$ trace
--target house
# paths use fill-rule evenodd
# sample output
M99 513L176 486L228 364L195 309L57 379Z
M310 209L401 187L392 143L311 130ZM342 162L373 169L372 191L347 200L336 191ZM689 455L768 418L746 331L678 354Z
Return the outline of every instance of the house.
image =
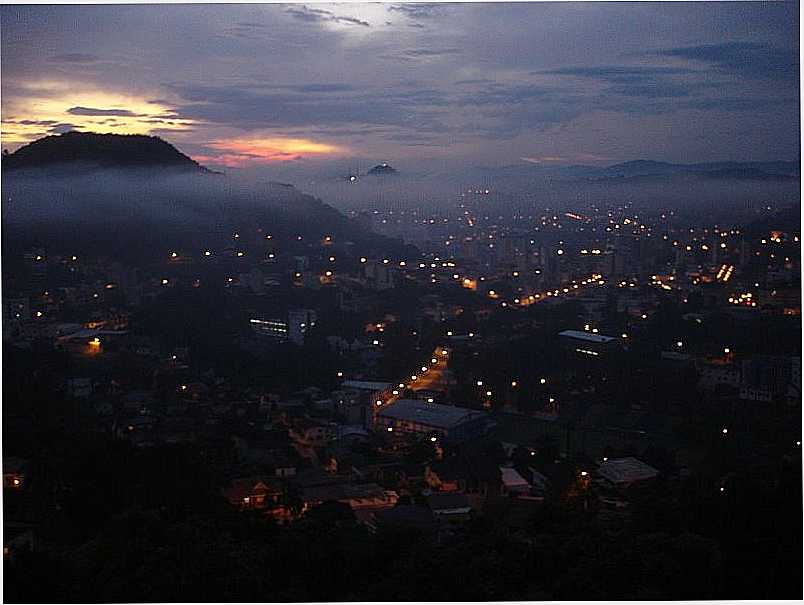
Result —
M347 424L363 427L369 426L371 418L371 404L368 396L356 389L339 389L332 392L331 396L333 412L342 416Z
M227 500L234 506L241 510L258 509L267 509L272 508L280 503L283 491L279 487L260 477L248 477L233 479L223 492Z

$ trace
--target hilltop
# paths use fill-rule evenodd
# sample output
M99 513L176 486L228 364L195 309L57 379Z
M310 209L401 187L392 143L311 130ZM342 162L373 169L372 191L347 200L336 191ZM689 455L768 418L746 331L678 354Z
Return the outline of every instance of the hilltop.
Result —
M30 169L55 168L61 166L77 166L112 168L156 168L187 172L211 173L211 171L199 164L164 140L156 136L103 134L72 131L61 135L48 136L32 142L20 148L13 153L3 155L2 168L7 171Z

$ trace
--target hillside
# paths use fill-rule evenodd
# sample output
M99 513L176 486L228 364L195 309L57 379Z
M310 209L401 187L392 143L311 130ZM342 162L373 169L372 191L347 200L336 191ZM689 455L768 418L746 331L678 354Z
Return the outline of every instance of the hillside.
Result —
M159 138L142 136L90 135L76 133L37 140L3 159L3 181L2 220L4 252L40 246L74 250L81 254L104 254L121 259L138 260L160 254L165 245L193 248L230 246L231 233L256 225L279 237L320 238L322 233L360 245L361 249L401 253L404 245L366 230L327 204L284 183L249 182L230 176L207 177L212 173Z
M209 173L210 171L179 151L172 145L162 139L152 136L85 133L72 131L61 135L44 137L22 147L10 154L4 154L2 160L3 171L50 168L61 166L74 168L76 164L88 167L119 168L156 168L192 172Z

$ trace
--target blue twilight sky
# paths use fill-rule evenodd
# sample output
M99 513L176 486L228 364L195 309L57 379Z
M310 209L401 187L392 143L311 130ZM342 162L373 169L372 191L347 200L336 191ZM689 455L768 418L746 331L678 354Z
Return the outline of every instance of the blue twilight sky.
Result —
M2 6L2 146L11 149L43 135L72 129L159 134L207 165L256 170L281 163L313 168L331 162L387 161L415 167L434 162L459 166L516 164L602 164L637 158L684 162L723 160L799 160L799 6L793 2L567 3L190 5Z

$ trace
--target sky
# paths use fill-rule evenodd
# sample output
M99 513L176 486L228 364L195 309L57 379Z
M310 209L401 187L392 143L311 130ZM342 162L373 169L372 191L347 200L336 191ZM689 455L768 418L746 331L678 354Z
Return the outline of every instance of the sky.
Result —
M159 135L208 167L258 172L281 167L312 171L331 164L362 171L381 161L403 168L576 164L604 165L638 158L674 162L799 160L799 23L797 2L674 2L639 3L555 3L162 5L0 6L2 89L2 148L12 150L36 138L69 130Z

